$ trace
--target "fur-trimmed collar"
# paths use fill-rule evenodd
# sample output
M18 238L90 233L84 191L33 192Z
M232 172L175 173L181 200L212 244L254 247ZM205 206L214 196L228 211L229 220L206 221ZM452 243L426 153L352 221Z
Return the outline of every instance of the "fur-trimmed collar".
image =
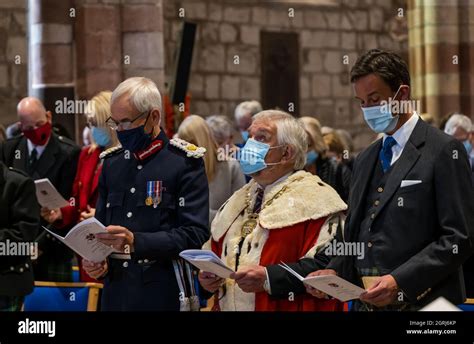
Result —
M321 181L319 177L304 171L298 171L289 176L286 180L278 184L269 192L265 196L264 203L271 198L286 185L289 185L287 190L279 197L273 200L271 204L264 207L259 216L259 225L264 228L271 229L288 227L311 219L315 220L347 209L347 205L342 200L334 189L327 184ZM251 181L233 194L221 207L211 225L211 231L213 239L217 241L225 234L235 220L246 209L246 197L248 192L254 195L258 184L252 179Z

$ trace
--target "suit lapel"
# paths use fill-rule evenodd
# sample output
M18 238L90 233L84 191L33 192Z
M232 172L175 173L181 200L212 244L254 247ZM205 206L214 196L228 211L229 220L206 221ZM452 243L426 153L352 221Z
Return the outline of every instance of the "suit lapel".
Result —
M385 185L385 189L380 198L380 204L375 213L376 218L378 215L393 196L400 186L401 182L405 177L419 158L421 154L418 148L421 144L425 142L426 132L426 125L420 118L417 123L407 143L406 144L400 157L394 165L389 177Z
M24 137L22 137L18 145L13 152L12 161L12 167L26 172L28 171L27 167L28 156L27 139ZM19 153L18 155L16 154Z
M36 164L35 169L32 179L43 178L48 175L48 171L57 163L56 158L57 153L58 155L59 149L59 145L56 138L54 134L52 134L50 140L44 150Z

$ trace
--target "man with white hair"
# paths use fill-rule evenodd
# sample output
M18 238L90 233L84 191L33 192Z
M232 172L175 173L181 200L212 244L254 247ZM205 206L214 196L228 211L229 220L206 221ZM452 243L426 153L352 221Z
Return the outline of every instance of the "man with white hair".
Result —
M248 129L252 122L252 116L262 111L262 106L256 99L251 101L245 101L237 105L234 114L236 123L242 137L244 145L247 140L249 136Z
M183 283L190 272L178 258L181 251L187 249L200 248L209 238L208 222L209 212L208 185L202 156L206 150L179 139L168 140L160 126L162 111L161 95L154 82L144 77L134 77L121 82L111 96L111 114L107 122L116 132L122 148L110 150L103 155L105 159L99 183L99 196L96 208L96 218L106 226L107 233L97 235L98 239L116 250L106 261L97 263L84 261L83 267L92 278L104 278L102 310L141 311L145 310L162 311L174 311L190 309L190 304L185 302L191 298L192 280Z
M337 310L341 306L337 301L312 299L305 295L302 283L277 265L282 261L290 264L304 276L320 263L319 268L325 268L323 248L335 237L337 225L342 221L346 206L335 191L317 177L303 170L306 160L307 143L306 134L301 124L289 114L274 110L268 110L255 115L249 130L250 137L240 154L240 164L244 173L251 176L252 180L233 195L218 212L211 226L211 239L204 247L212 249L227 265L236 271L228 280L221 279L208 272L200 272L199 278L202 288L215 295L214 308L229 311L264 311ZM311 268L305 270L302 257L312 262Z
M444 130L446 134L452 136L459 141L462 142L470 158L471 168L474 173L474 150L472 145L473 137L473 125L471 119L465 115L456 113L452 115L446 123Z

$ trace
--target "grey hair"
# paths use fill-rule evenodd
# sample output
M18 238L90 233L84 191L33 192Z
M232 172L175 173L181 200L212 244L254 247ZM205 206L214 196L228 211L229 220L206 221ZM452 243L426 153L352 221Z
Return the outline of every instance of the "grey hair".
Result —
M472 130L472 122L470 118L462 114L457 113L452 115L446 123L444 130L445 133L449 135L453 135L457 128L459 127L463 129L467 132L470 133Z
M307 134L301 122L291 115L285 112L277 110L266 110L256 114L253 118L253 122L258 121L268 121L276 124L277 130L277 140L279 145L287 145L293 148L294 154L294 170L300 170L304 168L306 164L306 155L308 147L308 141Z
M237 106L234 113L236 119L238 119L248 115L254 116L256 114L262 111L262 106L258 101L254 100L250 101L246 101L239 104Z
M141 113L154 109L158 109L162 115L162 102L161 95L155 83L150 79L143 77L132 77L125 80L118 85L112 93L111 104L113 103L126 94L129 98L129 103Z
M232 136L232 126L226 116L220 115L213 115L206 118L206 122L211 130L213 136L218 145L222 144L225 141Z

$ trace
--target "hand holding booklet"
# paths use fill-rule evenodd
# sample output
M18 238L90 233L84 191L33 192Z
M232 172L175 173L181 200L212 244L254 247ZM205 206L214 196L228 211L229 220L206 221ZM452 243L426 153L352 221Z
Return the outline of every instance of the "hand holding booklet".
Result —
M44 227L43 228L52 235L85 259L94 262L101 262L105 260L107 256L108 256L116 250L97 240L96 234L101 233L106 233L105 226L95 218L92 217L81 222L75 226L63 237Z
M178 255L190 263L203 271L213 273L218 276L222 278L229 278L234 271L225 264L214 252L206 250L184 250Z
M358 286L351 283L338 276L334 275L325 275L309 277L305 278L292 269L287 265L288 264L283 263L278 265L286 270L297 278L302 282L331 296L343 302L359 298L361 294L365 293L366 291Z
M39 203L42 207L50 209L56 209L68 206L69 204L61 195L53 185L47 177L43 179L39 179L35 181L36 195Z

